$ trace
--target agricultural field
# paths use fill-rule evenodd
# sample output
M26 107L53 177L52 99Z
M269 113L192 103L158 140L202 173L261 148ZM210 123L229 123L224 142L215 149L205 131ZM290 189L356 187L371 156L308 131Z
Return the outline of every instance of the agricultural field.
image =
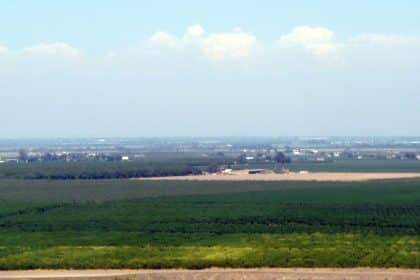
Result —
M389 267L420 268L420 179L356 182L261 182L257 181L225 182L111 180L4 180L0 181L0 269L67 268L180 268L235 267Z
M172 180L195 181L320 181L325 182L329 181L338 182L350 182L374 180L404 179L415 178L420 178L420 172L414 173L410 173L404 172L400 173L394 172L379 172L375 173L359 172L360 173L352 172L310 172L306 171L300 172L282 172L262 171L256 174L251 172L248 170L241 170L239 171L230 171L226 173L192 174L176 176L149 177L135 178L139 180Z
M321 162L294 162L287 164L261 163L252 163L233 166L234 169L254 169L258 168L275 169L287 168L288 170L296 172L302 170L307 170L313 172L365 172L369 173L382 172L396 172L400 173L405 172L411 173L420 172L420 161L416 160L398 160L364 159L362 160L340 160Z

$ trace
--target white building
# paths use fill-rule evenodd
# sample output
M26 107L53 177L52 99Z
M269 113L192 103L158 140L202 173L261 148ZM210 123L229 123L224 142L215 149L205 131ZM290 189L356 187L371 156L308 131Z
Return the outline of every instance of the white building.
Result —
M295 155L301 155L301 151L297 149L293 149L292 153Z

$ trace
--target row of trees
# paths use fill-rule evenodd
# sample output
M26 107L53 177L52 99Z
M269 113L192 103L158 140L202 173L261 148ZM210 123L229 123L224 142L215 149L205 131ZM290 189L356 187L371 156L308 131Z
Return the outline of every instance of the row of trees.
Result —
M21 149L18 154L18 158L19 162L28 163L38 162L40 161L44 162L55 161L84 161L88 160L97 161L122 161L122 155L118 153L114 153L110 154L100 153L92 156L85 153L64 153L60 154L48 152L46 152L40 155L29 155L27 151L23 149Z
M55 162L38 162L22 164L7 164L0 166L0 178L29 179L59 179L63 180L80 179L112 179L127 178L144 177L167 176L173 176L195 174L202 173L198 167L183 162L173 161L156 161L152 162L140 161L127 162L119 161L107 161L103 162L99 161L89 161L67 162L53 161Z
M285 155L283 152L277 151L275 155L273 156L266 156L265 159L267 160L277 162L275 163L286 164L291 163L291 158ZM245 164L248 162L246 154L241 154L237 159L237 163L241 164Z
M420 235L420 224L418 217L420 210L416 205L401 205L397 206L389 205L359 204L345 205L309 203L284 203L272 201L267 202L263 205L251 197L243 196L241 202L235 202L235 197L229 195L219 201L210 198L191 197L184 199L170 199L166 198L158 199L123 201L101 203L77 204L56 204L43 207L38 206L26 209L13 215L0 216L0 227L30 231L40 231L51 230L62 231L85 230L190 233L289 233L317 232L332 233L370 232L378 234L401 235ZM55 212L60 208L60 216Z

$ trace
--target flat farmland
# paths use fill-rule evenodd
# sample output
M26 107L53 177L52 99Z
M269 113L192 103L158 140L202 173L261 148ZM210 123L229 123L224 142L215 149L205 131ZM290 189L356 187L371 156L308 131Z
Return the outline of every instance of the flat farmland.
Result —
M0 268L4 270L45 269L135 269L179 268L198 269L215 267L234 268L278 267L326 267L347 268L351 267L404 268L419 269L420 259L420 179L405 179L399 180L347 182L265 181L151 181L127 180L0 180Z
M239 181L185 180L148 180L126 179L86 180L34 180L0 179L0 201L4 204L11 202L22 202L26 203L41 202L83 202L92 201L96 202L155 197L171 197L197 195L239 193L267 191L277 191L295 196L298 200L305 199L309 195L313 198L327 194L331 196L349 197L357 199L366 197L368 202L387 200L394 200L391 195L417 192L420 187L420 179L414 178L408 179L349 182L315 181L267 181L249 180ZM404 201L411 198L420 203L420 196L404 197ZM380 192L380 196L374 195Z

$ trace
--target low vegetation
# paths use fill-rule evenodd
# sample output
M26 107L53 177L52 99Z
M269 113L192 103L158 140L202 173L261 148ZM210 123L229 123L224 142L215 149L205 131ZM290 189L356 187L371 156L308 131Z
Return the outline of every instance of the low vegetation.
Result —
M384 181L350 183L288 182L191 182L112 180L52 181L0 180L0 265L0 269L59 268L171 268L176 267L201 268L214 266L229 267L297 266L310 267L351 267L360 266L420 268L420 180Z
M0 260L0 269L54 268L168 268L183 267L187 268L226 267L358 267L362 266L377 267L398 267L419 268L419 238L414 236L380 236L372 234L323 234L319 233L307 234L298 233L284 234L225 234L217 235L205 233L186 234L168 233L147 234L134 232L101 232L19 232L2 232Z

